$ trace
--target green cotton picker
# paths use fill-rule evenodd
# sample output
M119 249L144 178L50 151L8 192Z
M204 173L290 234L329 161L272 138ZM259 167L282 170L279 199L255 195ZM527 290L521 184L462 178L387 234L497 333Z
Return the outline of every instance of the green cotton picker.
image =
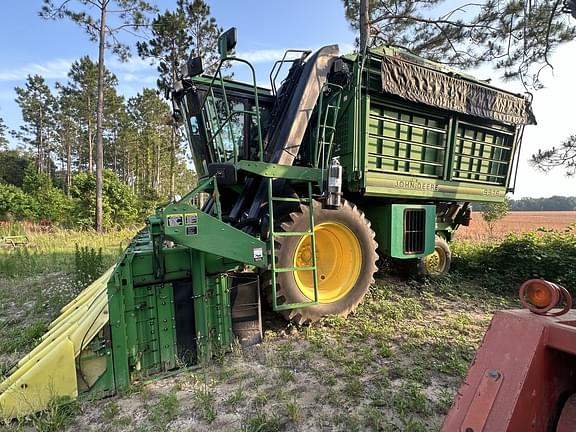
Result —
M200 58L189 58L168 96L173 105L173 121L185 126L198 178L198 187L148 218L144 228L131 242L116 264L65 307L37 348L17 363L0 387L0 416L15 417L44 409L53 397L92 398L112 395L136 382L166 375L180 368L199 367L216 354L228 351L237 337L243 345L258 342L261 337L261 297L287 319L300 324L333 314L346 316L358 307L374 279L379 254L422 274L441 275L449 270L451 258L449 243L456 229L469 223L471 202L501 202L513 188L524 124L535 124L528 99L397 49L382 47L343 56L335 44L315 51L289 50L270 71L270 88L258 87L254 69L250 62L234 56L237 32L232 28L219 39L221 62L214 76L205 76ZM222 78L222 65L248 68L250 84Z

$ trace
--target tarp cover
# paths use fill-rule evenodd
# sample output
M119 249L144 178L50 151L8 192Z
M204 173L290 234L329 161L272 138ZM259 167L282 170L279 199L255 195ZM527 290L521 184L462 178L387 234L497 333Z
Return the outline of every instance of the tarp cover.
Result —
M397 55L383 55L381 65L382 91L394 94L409 100L422 103L440 108L485 118L509 124L536 124L535 118L531 110L529 101L523 97L504 92L488 86L462 78L422 65L402 59Z

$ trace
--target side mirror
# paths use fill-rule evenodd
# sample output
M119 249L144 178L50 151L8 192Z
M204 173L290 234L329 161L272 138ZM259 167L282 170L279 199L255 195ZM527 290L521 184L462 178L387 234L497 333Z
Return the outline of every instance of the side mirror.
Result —
M237 30L234 26L221 35L218 39L218 50L221 59L222 59L233 53L237 43Z
M186 70L188 77L193 77L202 74L204 70L203 69L202 58L198 56L199 57L192 57L192 54L187 61L186 64Z

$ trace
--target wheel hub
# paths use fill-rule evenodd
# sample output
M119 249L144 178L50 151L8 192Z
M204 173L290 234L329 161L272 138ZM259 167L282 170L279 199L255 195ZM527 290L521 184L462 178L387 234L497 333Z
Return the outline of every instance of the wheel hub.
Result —
M327 222L316 225L315 230L316 260L318 292L318 302L323 303L332 303L342 298L351 291L359 276L362 262L362 256L360 244L354 233L349 228L342 224L334 222ZM304 236L296 247L294 262L294 267L309 267L313 266L312 246L310 236ZM314 299L314 288L313 271L297 271L294 275L297 286L304 295L310 299Z
M437 248L429 255L424 258L425 267L428 274L438 274L442 273L446 264L446 260L442 252Z

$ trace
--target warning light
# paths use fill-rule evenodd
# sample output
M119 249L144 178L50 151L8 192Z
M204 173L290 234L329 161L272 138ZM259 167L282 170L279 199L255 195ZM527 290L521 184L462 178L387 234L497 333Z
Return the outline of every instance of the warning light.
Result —
M563 287L554 283L541 279L532 279L523 283L519 291L519 295L522 305L534 313L542 315L548 315L557 316L566 313L572 306L572 299L570 293ZM549 313L553 308L557 307L562 303L564 303L562 310L553 313Z

